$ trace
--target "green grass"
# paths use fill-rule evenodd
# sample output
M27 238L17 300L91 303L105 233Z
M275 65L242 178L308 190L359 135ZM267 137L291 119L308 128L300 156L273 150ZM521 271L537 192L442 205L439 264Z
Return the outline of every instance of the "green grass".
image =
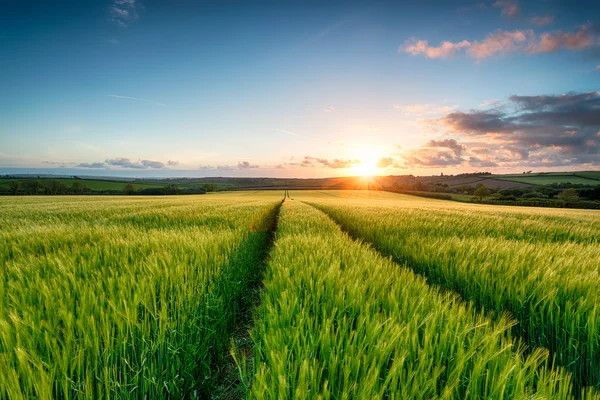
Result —
M598 267L600 258L600 213L596 211L548 210L536 209L521 210L508 207L436 202L403 196L356 193L339 193L337 198L330 195L321 197L292 194L296 198L309 200L326 212L352 235L372 243L381 253L409 266L432 282L457 293L489 312L500 313L508 311L520 322L512 331L524 338L529 345L549 348L556 358L556 362L571 371L578 386L594 386L600 389L600 272Z
M162 398L207 397L217 382L230 345L228 336L235 326L249 286L260 279L259 269L282 193L246 197L192 196L155 198L55 197L0 198L0 391L0 398Z
M467 303L459 301L457 297L430 286L423 278L379 255L367 246L354 242L324 214L297 199L313 199L311 194L295 193L283 204L276 241L265 276L265 287L252 336L255 342L255 373L250 397L257 399L311 398L334 399L356 398L361 399L385 398L408 399L484 399L570 398L569 376L563 372L550 370L547 351L538 349L525 356L523 344L506 334L513 322L505 315L494 322L478 313Z

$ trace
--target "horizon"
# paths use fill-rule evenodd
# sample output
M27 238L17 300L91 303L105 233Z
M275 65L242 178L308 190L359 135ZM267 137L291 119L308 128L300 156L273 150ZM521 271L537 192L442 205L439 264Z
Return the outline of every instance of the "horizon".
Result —
M30 169L32 175L53 174L130 178L210 177L326 178L331 177L408 175L423 176L486 172L497 174L600 170L600 2L493 0L404 3L386 2L260 2L249 4L243 1L209 2L178 1L177 5L151 0L108 0L89 2L9 2L0 17L5 33L0 40L3 96L0 101L0 174L15 174Z

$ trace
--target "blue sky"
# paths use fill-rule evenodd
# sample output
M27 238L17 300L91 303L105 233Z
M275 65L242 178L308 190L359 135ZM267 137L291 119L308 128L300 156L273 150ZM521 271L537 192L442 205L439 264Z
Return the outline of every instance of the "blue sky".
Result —
M24 171L132 176L290 176L305 177L365 174L447 174L477 171L505 172L598 169L600 165L600 3L591 1L385 2L220 2L111 0L104 1L8 2L0 17L3 34L0 38L0 173Z

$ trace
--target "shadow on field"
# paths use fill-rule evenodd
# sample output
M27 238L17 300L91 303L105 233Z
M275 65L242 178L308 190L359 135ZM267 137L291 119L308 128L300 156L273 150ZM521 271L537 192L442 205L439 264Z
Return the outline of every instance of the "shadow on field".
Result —
M224 267L222 277L214 288L213 302L218 302L222 299L234 299L225 306L226 312L223 313L223 305L214 304L215 308L209 304L207 318L211 319L216 328L212 335L214 339L209 347L211 352L211 364L205 366L211 378L199 394L198 398L217 399L237 399L244 398L247 390L246 372L251 370L252 341L249 334L253 318L253 310L260 300L259 295L262 285L262 278L274 240L274 234L277 227L278 217L283 201L268 207L252 221L247 239L235 252L229 263Z

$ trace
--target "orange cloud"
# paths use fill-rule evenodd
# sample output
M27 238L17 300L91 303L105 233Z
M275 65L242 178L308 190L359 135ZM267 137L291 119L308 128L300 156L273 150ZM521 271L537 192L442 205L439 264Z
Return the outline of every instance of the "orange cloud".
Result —
M445 41L438 47L429 46L426 40L409 39L405 44L403 50L414 56L423 54L428 58L448 59L458 52L464 50L468 56L480 60L499 54L518 53L526 53L531 54L556 52L560 50L579 51L591 48L600 44L597 25L588 24L583 26L575 33L559 31L552 33L544 33L538 36L531 29L525 30L505 31L499 30L488 35L484 40L470 42L466 40L455 43Z
M455 43L444 41L440 46L436 47L429 46L427 40L420 40L410 39L405 43L404 50L412 55L424 54L428 58L433 58L446 59L453 56L459 50L470 47L471 43L465 40L461 42Z

